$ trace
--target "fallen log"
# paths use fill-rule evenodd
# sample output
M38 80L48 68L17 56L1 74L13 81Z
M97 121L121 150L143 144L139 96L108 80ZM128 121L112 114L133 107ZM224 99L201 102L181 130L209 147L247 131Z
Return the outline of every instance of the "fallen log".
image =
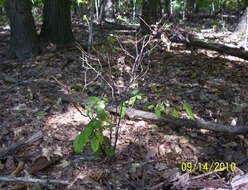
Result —
M237 57L241 58L245 60L248 60L248 52L241 48L230 47L225 45L211 42L205 42L198 39L194 39L187 42L185 43L187 47L191 47L200 49L204 49L213 50L223 54L231 55Z
M14 153L19 149L31 144L36 141L42 138L43 137L43 133L41 132L42 131L38 132L34 134L26 139L22 140L11 146L3 150L0 150L0 158L1 158L5 157Z
M128 24L130 25L127 25L116 23L105 21L104 21L103 25L99 26L103 29L110 30L138 30L138 26L132 25Z
M225 45L211 42L206 42L202 40L192 37L192 35L184 33L182 33L180 38L179 36L174 34L170 34L169 38L171 42L180 43L187 45L185 46L194 49L206 49L216 51L220 53L229 55L244 59L244 60L248 60L248 51L245 51L245 49L241 48L230 47Z
M170 115L162 115L161 117L157 117L154 113L138 110L131 108L127 108L126 113L127 117L131 119L138 119L138 118L146 120L164 121L165 122L171 123L178 126L182 126L190 128L205 129L213 131L226 133L233 134L247 134L248 132L248 127L244 126L232 126L215 123L209 122L202 120L196 120L186 119L174 117ZM112 112L116 112L116 109L112 107L109 107L106 109Z
M174 117L170 115L162 115L161 117L157 117L154 113L135 109L133 108L128 108L126 111L126 116L130 119L140 119L157 121L161 121L171 123L178 126L181 126L190 128L205 129L213 131L226 133L229 134L248 134L248 127L246 126L232 126L215 123L209 122L202 120L196 120L186 119ZM64 101L71 103L77 103L83 106L84 107L85 105L90 103L86 97L82 97L70 95L63 94L59 93L61 94L46 94L49 95L59 97ZM117 112L116 106L108 106L106 109L110 112L114 113L118 113Z

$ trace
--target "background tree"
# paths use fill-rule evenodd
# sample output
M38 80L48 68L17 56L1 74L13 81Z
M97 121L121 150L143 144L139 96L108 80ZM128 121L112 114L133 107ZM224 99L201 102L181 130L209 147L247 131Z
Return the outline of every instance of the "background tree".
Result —
M140 21L140 25L142 33L149 33L150 31L149 26L156 23L161 17L162 13L161 7L161 3L160 0L145 0L143 1L142 12L142 20Z
M71 1L69 0L45 0L44 4L43 15L43 23L40 35L41 40L45 42L51 42L61 47L65 46L70 45L72 44L74 40L72 31L71 22L70 7L71 9Z
M171 17L173 14L173 4L172 0L165 0L166 14L169 16L167 17Z
M114 4L113 0L102 0L100 4L100 12L99 19L100 23L105 20L110 21L114 21L115 19L115 15Z
M246 36L248 31L247 26L248 22L247 24L248 18L248 0L245 0L243 3L243 13L235 29L234 34L234 35L245 36Z
M7 0L5 6L6 12L9 19L11 31L10 41L9 46L9 50L10 56L13 56L22 59L28 58L33 56L37 54L39 50L38 38L37 35L33 17L31 11L31 4L30 0Z

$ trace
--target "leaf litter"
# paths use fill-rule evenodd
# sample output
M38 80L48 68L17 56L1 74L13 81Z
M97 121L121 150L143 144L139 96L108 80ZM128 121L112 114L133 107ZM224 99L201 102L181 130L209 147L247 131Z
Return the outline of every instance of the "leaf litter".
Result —
M161 189L165 188L178 189L182 186L186 189L194 186L199 187L200 182L189 177L189 175L196 176L206 173L209 184L225 184L224 182L216 181L231 175L235 176L247 170L247 164L239 165L236 172L218 172L219 178L203 170L197 169L187 172L182 172L182 163L188 162L193 163L233 162L238 163L247 156L247 139L241 135L234 137L202 130L189 129L166 123L153 123L145 121L138 121L124 120L121 125L120 137L117 147L118 153L114 160L102 160L92 161L88 150L80 156L73 155L72 146L72 141L89 120L81 115L73 103L60 97L69 93L68 87L81 96L111 96L110 89L90 71L85 71L80 60L80 51L75 48L64 50L56 50L52 47L39 56L22 63L6 57L1 53L1 70L10 77L0 78L1 89L0 94L0 133L0 149L4 149L16 142L38 131L43 131L45 135L43 140L34 143L30 146L17 152L13 155L1 160L0 165L1 175L10 175L16 168L21 160L25 165L25 169L39 178L64 179L72 182L70 189L105 189L105 187L111 187L115 189ZM169 107L178 110L181 115L186 115L183 109L184 104L189 105L193 111L194 115L204 120L226 124L247 125L248 79L248 65L247 61L229 59L211 51L201 50L196 54L191 54L179 46L169 52L163 51L156 51L143 62L150 63L150 69L136 85L145 96L138 102L137 108L145 110L149 105L162 102ZM120 62L114 62L124 53L117 49L111 53L113 57L109 64L113 69L112 78L120 80L125 87L125 76L120 77L118 72ZM43 189L64 189L62 185L48 185ZM83 91L79 85L94 80ZM0 188L11 189L12 184L0 184ZM17 176L26 176L25 170L20 170ZM128 57L122 60L128 65ZM109 73L108 67L104 67L105 71ZM167 126L161 129L161 125Z

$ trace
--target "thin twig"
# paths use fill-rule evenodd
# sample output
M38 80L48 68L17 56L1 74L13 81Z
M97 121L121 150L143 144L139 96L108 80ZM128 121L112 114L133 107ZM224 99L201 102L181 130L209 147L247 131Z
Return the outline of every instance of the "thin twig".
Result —
M149 28L151 32L153 31L150 25L140 16L139 15L139 19Z
M76 182L82 174L82 172L79 172L79 173L75 178L67 187L68 189L72 187Z
M59 81L56 77L52 76L51 78L55 80L58 84L64 88L69 92L70 92L70 87L66 85Z

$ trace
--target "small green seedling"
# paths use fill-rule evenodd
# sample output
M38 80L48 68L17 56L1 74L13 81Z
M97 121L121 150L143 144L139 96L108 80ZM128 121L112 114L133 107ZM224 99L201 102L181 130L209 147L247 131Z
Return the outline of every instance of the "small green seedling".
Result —
M87 144L90 144L91 150L98 155L104 154L109 157L113 157L115 154L115 149L112 145L111 140L111 135L110 138L104 135L103 132L104 130L108 129L112 131L113 126L114 126L119 122L114 122L110 117L108 112L106 111L107 99L105 98L100 98L95 96L89 97L89 104L85 106L86 115L90 118L90 122L86 126L81 133L77 136L73 142L73 147L75 152L78 153L82 152ZM125 117L126 113L127 106L132 106L138 100L142 98L142 94L136 89L132 91L133 96L128 100L120 104L117 108L118 114L123 118ZM116 140L117 141L118 137L118 133L116 133ZM115 143L114 147L116 146L116 142Z
M191 118L189 119L195 120L195 117L193 112L191 108L188 104L184 103L186 104L183 104L183 109L186 111L187 115Z
M93 96L89 98L89 100L92 104L88 104L86 107L86 113L91 120L87 125L83 131L76 137L73 143L73 147L75 152L78 153L82 152L84 150L86 143L90 143L91 150L95 153L101 154L104 153L109 157L115 156L114 155L114 151L111 145L111 141L110 141L109 137L103 135L103 130L111 128L111 121L107 111L105 109L107 100L104 98L100 98Z

